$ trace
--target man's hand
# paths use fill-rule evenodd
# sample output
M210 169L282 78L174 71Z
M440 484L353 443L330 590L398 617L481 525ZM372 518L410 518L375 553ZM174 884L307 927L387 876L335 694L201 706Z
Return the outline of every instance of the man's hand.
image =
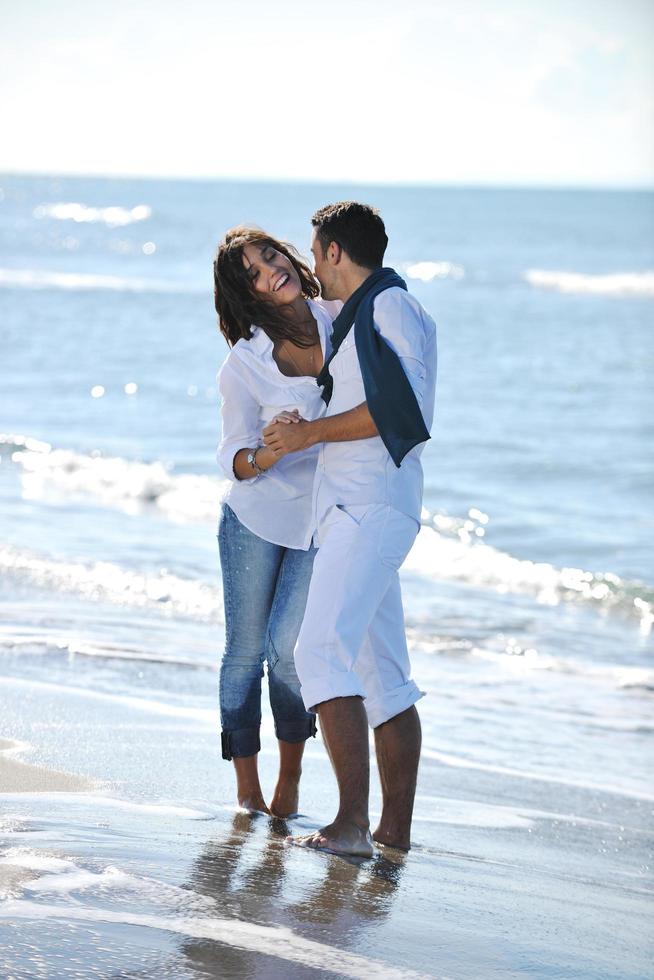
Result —
M315 443L312 430L313 424L298 417L290 419L285 418L278 421L273 420L263 431L263 437L264 445L280 456L306 449Z
M351 441L372 438L379 434L365 401L358 406L343 413L310 421L303 420L295 411L279 413L263 431L264 445L274 451L280 458L289 453L301 451L321 442Z

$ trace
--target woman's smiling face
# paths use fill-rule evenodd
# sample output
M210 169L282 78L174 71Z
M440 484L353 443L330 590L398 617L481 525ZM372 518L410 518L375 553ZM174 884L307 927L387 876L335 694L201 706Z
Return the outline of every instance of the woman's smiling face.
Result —
M292 303L303 295L300 279L290 260L268 243L245 245L242 255L244 267L252 290L267 301L280 305Z

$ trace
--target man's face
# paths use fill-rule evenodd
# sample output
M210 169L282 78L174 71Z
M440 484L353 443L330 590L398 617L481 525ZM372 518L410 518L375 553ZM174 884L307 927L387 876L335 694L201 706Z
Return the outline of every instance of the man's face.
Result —
M333 270L329 263L327 258L323 252L322 244L318 236L316 227L312 232L311 250L313 257L315 274L320 283L323 298L328 300L338 298L333 294L334 282L334 275Z

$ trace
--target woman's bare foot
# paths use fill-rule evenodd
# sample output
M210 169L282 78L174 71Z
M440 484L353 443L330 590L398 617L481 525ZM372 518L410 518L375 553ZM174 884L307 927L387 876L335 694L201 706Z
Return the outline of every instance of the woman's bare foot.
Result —
M279 773L277 783L270 806L271 813L275 816L286 818L297 814L299 802L299 784L302 771L301 764L305 746L304 742L294 743L278 740L280 759Z
M277 783L270 806L270 811L272 815L285 818L296 815L298 811L299 799L299 787L300 773L294 775L280 774Z
M242 794L238 793L238 803L240 808L249 812L250 813L260 813L269 814L270 811L264 800L262 795L252 794Z
M325 851L329 853L352 855L360 857L372 857L374 853L373 843L368 829L353 822L342 821L334 821L333 823L312 834L296 837L286 837L287 842L300 846L312 849Z
M238 757L233 760L237 783L237 797L240 808L252 813L263 813L268 814L269 810L265 802L259 780L257 764L258 759L257 755L246 757Z

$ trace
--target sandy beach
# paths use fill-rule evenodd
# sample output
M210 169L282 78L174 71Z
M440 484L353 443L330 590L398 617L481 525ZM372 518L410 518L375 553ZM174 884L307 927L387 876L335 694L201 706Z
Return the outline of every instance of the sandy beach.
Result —
M601 785L573 785L507 766L501 772L441 755L427 726L411 854L390 851L363 862L303 851L284 843L286 833L316 828L333 808L336 789L319 739L307 747L300 818L288 822L242 813L234 807L231 771L220 759L211 698L216 679L213 671L180 669L164 675L159 664L140 664L142 697L125 694L133 664L103 662L112 683L92 684L96 661L61 662L45 682L26 676L23 657L6 657L3 667L3 718L12 739L1 740L0 932L4 976L19 979L104 977L235 978L490 978L533 977L644 978L648 971L651 823L652 797ZM264 787L272 787L275 767L274 743L267 718L262 757ZM378 783L374 781L373 812L379 807Z
M91 789L93 785L90 781L69 773L55 771L47 768L28 764L14 757L20 753L26 751L29 747L18 742L0 738L0 785L3 793L30 793L75 792Z

